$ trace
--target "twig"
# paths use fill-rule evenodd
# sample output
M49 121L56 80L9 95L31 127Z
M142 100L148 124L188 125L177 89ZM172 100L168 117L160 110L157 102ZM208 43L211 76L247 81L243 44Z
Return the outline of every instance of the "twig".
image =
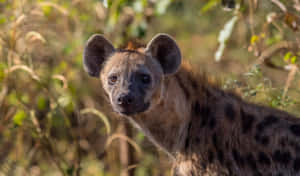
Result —
M143 155L143 153L141 149L137 143L133 140L126 136L122 134L114 134L110 136L107 140L105 147L105 149L107 149L113 141L114 139L118 139L119 137L119 139L127 141L132 147L136 150L138 158L141 158Z
M259 65L265 62L265 60L271 57L277 52L282 49L290 49L299 48L298 44L296 43L298 42L290 42L286 41L283 41L279 42L266 49L262 52L260 56L257 60L255 64Z
M295 10L300 11L300 1L298 0L294 0L294 4L295 2L294 6Z
M249 0L249 22L251 34L253 37L255 35L254 28L253 23L254 25L253 19L254 19L253 15L254 13L254 9L253 5L252 0Z
M291 83L294 79L296 74L299 69L298 69L297 65L291 64L293 65L289 65L291 66L290 72L289 72L287 80L285 86L284 91L282 97L283 100L286 96L288 90L291 84Z
M77 107L77 105L75 109L77 120L78 125L77 128L78 132L75 139L76 149L76 155L75 172L75 176L79 176L81 175L80 170L81 172L81 165L82 157L81 152L80 141L82 137L81 122L81 115Z
M287 9L284 4L277 0L271 0L271 2L272 2L280 8L283 12L287 12Z

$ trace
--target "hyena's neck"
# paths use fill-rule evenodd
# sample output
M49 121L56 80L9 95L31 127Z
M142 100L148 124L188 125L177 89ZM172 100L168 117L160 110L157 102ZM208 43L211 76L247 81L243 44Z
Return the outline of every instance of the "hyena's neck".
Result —
M190 72L187 68L183 67L175 74L168 77L164 80L164 90L163 97L158 105L149 112L134 118L134 120L138 125L150 139L153 142L164 150L171 155L174 156L183 149L186 142L186 139L191 120L191 110L193 105L194 99L201 97L204 102L209 94L209 85L205 79L196 79Z

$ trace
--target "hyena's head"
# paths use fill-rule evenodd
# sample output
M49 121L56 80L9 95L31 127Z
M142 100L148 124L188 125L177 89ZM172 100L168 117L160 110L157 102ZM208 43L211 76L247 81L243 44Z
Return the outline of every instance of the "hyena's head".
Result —
M91 76L100 78L104 89L108 95L114 111L123 115L132 115L144 112L150 109L156 105L161 97L161 93L163 89L163 81L165 76L175 73L179 67L181 62L181 53L175 41L168 34L159 34L156 36L148 43L146 48L137 50L126 50L115 49L111 43L101 35L96 34L90 37L85 47L83 60L85 69L88 73Z

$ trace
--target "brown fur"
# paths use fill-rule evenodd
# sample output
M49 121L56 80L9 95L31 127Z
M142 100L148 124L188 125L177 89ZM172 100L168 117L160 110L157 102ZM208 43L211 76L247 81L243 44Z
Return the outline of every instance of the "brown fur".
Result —
M289 176L300 175L300 119L282 111L245 102L233 93L224 91L210 82L205 75L194 73L187 64L182 64L179 70L174 74L162 76L162 71L158 63L150 60L145 54L143 49L139 49L131 53L130 59L125 61L124 59L129 57L128 52L120 52L113 55L105 65L101 73L101 78L104 88L108 92L106 85L108 72L115 67L124 67L124 64L130 64L133 68L137 63L143 64L150 69L157 84L148 91L148 98L151 98L151 107L146 111L129 117L125 116L137 127L143 131L155 144L166 152L172 159L174 164L173 171L175 176L217 176L221 175L246 176Z

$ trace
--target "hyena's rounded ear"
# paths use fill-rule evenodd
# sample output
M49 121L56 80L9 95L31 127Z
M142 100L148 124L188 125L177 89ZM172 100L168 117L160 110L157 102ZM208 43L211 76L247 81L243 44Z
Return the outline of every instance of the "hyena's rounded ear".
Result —
M111 42L106 39L105 38L105 37L99 34L93 34L88 40L85 46L83 57L84 70L91 76L95 77L99 77L100 71L103 63L115 50L115 49L111 43Z
M181 53L179 48L175 41L172 37L167 34L158 34L148 43L146 49L146 53L151 55L153 58L157 59L161 66L162 66L164 74L171 74L176 72L180 66L181 62Z

